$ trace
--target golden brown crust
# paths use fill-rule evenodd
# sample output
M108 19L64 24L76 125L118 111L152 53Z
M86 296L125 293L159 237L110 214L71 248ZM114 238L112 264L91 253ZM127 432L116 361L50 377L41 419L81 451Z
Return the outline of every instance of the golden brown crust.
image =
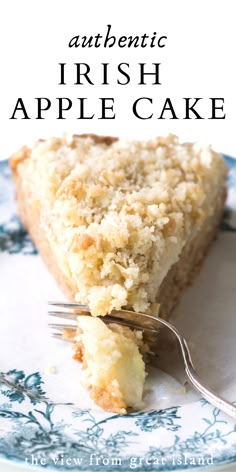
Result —
M13 174L16 172L18 164L29 157L30 155L30 148L26 146L23 146L20 150L12 155L9 160L10 166L12 170Z
M83 347L81 343L75 342L74 344L74 348L75 350L73 355L73 359L77 361L82 362L83 360Z
M106 411L110 411L119 414L126 413L126 410L127 406L122 398L114 397L112 387L109 392L109 386L106 385L104 388L100 387L101 388L95 387L92 388L91 397L95 402L98 405Z
M103 144L110 145L119 140L119 138L115 137L107 136L103 136L87 133L89 134L74 134L73 137L91 138L96 144Z

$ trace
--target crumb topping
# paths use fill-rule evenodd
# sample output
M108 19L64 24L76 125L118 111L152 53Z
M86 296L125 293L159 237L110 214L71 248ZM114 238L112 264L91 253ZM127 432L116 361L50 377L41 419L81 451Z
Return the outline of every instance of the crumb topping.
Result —
M172 265L177 261L184 246L201 228L205 220L214 210L213 202L221 196L221 191L225 185L226 168L222 157L209 147L188 143L181 144L176 136L170 135L165 138L158 138L145 142L95 141L93 137L65 135L61 138L53 138L37 142L25 159L18 163L18 172L23 172L25 184L32 187L32 198L29 204L37 206L40 210L40 223L57 258L60 268L64 274L71 278L77 289L76 300L88 304L93 315L100 315L125 306L131 307L136 310L146 311L155 298L158 288Z

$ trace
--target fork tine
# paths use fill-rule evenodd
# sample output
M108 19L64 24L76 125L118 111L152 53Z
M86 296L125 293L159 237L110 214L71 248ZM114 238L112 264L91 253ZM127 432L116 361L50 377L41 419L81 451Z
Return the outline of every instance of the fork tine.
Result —
M78 308L79 310L88 311L89 313L89 309L88 305L83 304L73 303L59 302L51 301L47 303L50 304L48 305L55 306L61 308L74 309Z
M134 322L131 320L121 318L112 314L113 315L107 315L104 317L100 317L101 320L106 322L109 323L117 323L117 324L126 326L130 328L151 333L155 333L155 335L158 331L154 329L142 326L136 322Z
M51 337L58 340L62 340L66 342L70 342L70 343L74 340L69 338L68 339L62 336L64 335L61 333L51 333Z
M49 323L48 325L50 328L54 328L60 330L68 329L71 330L76 330L77 326L75 323L75 325L67 324L50 323Z
M50 311L48 312L49 316L52 316L64 319L73 320L77 321L76 320L78 316L78 314L55 311Z
M156 334L157 332L158 331L150 328L145 328L135 323L131 324L131 322L127 320L127 321L121 318L107 315L103 317L97 317L100 319L106 324L111 324L113 323L129 327L130 328L145 332L146 333ZM66 319L76 321L76 318L80 315L75 315L59 313L55 312L49 312L49 315L64 319ZM52 328L65 329L69 328L70 329L76 329L77 324L69 325L71 324L63 324L49 323L49 327Z

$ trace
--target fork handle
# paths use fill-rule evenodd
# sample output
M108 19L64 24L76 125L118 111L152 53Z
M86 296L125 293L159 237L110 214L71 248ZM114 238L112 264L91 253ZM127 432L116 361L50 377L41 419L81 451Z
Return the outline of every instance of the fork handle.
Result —
M193 365L190 353L186 342L183 337L181 340L181 348L185 364L185 371L188 378L193 387L207 400L216 407L223 411L225 413L232 418L236 420L236 406L230 402L226 400L219 395L218 395L209 388L204 385L201 380Z

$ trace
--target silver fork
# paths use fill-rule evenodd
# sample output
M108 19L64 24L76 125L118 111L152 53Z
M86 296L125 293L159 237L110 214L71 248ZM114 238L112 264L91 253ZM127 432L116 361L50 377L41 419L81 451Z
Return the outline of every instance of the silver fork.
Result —
M190 353L189 348L185 339L175 327L164 319L141 313L122 309L118 311L112 311L109 315L98 317L107 324L115 323L126 326L132 329L136 329L143 332L144 340L149 344L152 356L152 362L162 370L176 374L180 367L185 379L210 403L224 412L232 418L236 420L236 406L215 393L203 383L193 364ZM65 340L63 333L64 329L76 330L77 324L77 317L81 315L92 316L87 305L72 303L48 302L55 309L49 311L49 315L57 317L70 323L51 323L48 325L56 330L51 335L58 339Z

